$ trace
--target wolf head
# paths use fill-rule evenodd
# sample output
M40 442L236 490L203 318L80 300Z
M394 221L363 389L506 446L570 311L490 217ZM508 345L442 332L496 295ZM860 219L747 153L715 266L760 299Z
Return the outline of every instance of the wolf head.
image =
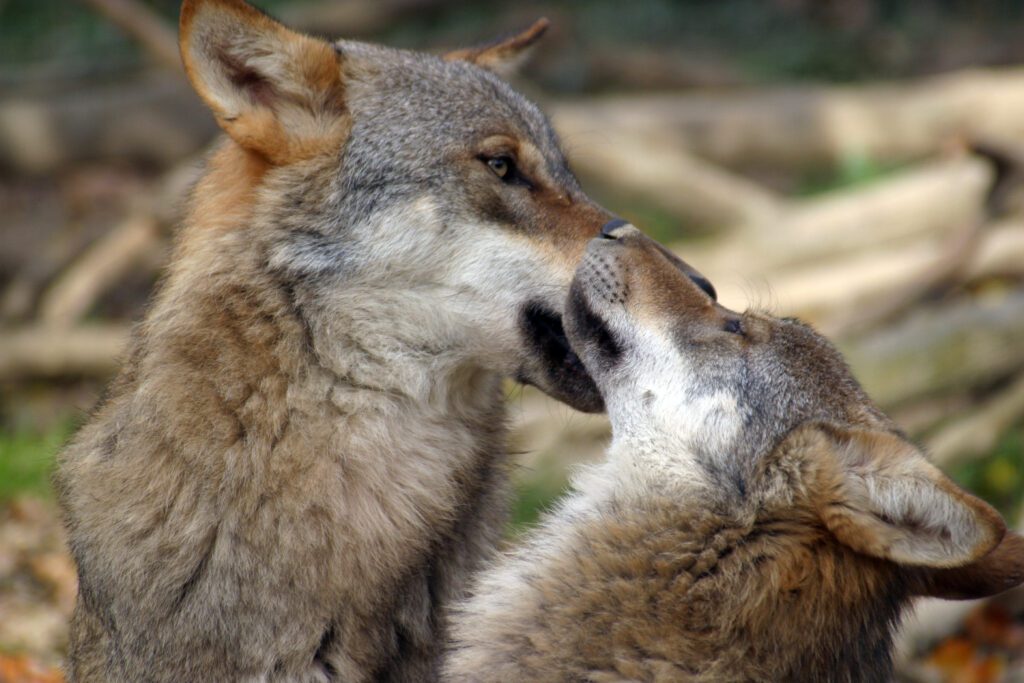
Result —
M569 337L604 396L615 434L611 454L634 490L699 496L722 509L782 510L793 520L826 530L833 540L862 554L911 569L920 593L954 597L978 596L1003 590L1024 581L1024 540L1007 533L1001 517L989 505L959 488L928 461L870 401L833 345L804 323L753 312L738 314L717 304L713 289L693 270L631 226L621 224L591 242L571 287L565 319Z
M381 344L409 355L449 355L461 363L515 376L582 410L601 410L601 397L566 341L561 322L562 303L576 265L588 241L610 217L583 194L544 115L494 73L518 57L544 31L542 23L506 41L441 57L346 41L331 43L293 32L239 0L185 0L181 15L181 50L189 78L245 159L258 190L251 194L252 239L266 244L267 266L294 283L316 283L317 292L334 292L336 308L366 307L369 318L398 316L387 322L395 334ZM391 302L373 313L375 300Z

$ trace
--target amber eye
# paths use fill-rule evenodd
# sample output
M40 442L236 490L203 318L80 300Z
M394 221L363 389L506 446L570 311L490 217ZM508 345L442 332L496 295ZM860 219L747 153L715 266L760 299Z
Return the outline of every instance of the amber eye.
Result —
M508 157L501 156L485 159L488 166L495 174L499 179L504 179L511 174L513 166L512 160Z

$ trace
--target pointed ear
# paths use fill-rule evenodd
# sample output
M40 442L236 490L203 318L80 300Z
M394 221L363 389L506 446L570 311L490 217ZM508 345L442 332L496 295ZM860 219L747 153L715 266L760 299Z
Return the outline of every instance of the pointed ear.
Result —
M919 583L915 591L918 595L954 600L984 598L1013 588L1024 582L1024 537L1014 532L1008 532L997 547L978 560L962 567L922 570L918 578Z
M286 164L329 150L336 150L347 135L350 123L344 100L344 87L339 57L332 45L324 41L293 32L241 0L184 0L180 17L180 47L187 75L196 91L212 110L219 124L239 145L260 155L273 164Z
M888 432L818 424L801 427L798 436L807 440L811 458L829 457L832 466L823 467L812 492L821 520L838 541L861 553L903 565L938 568L959 567L977 560L993 549L1004 536L1005 526L999 514L985 502L961 489L927 460L918 448L904 438Z
M527 29L519 33L479 47L461 49L447 53L444 57L447 61L463 60L492 71L502 76L512 75L528 57L532 49L548 29L550 22L545 18L541 18Z

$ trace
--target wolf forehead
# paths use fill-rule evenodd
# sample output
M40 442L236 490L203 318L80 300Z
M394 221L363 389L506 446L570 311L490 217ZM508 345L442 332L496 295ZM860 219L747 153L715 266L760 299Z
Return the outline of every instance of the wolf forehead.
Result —
M351 142L372 140L380 152L401 150L402 155L393 161L438 161L438 152L448 148L462 149L485 137L504 134L517 141L531 143L543 157L553 174L567 166L556 134L549 121L537 106L517 92L499 76L485 69L461 60L447 60L434 55L357 42L340 41L335 44L345 71L350 110L354 117ZM573 180L567 172L561 180Z
M692 384L706 391L727 390L738 398L748 427L774 425L774 429L784 431L802 420L821 419L850 425L871 426L892 425L891 420L875 407L837 347L809 324L796 318L779 318L762 311L746 311L740 318L740 325L752 339L735 342L727 337L718 344L694 343L692 327L682 323L676 325L672 334L674 345L693 371Z
M750 373L760 375L765 389L775 386L777 391L793 397L797 386L807 405L817 407L818 417L843 418L845 422L857 423L867 418L888 421L873 405L840 351L831 341L807 323L792 317L778 318L765 313L744 313L744 320L759 319L768 327L770 338L762 345L752 345L749 363L767 366L763 370ZM782 401L782 396L767 394L764 399Z

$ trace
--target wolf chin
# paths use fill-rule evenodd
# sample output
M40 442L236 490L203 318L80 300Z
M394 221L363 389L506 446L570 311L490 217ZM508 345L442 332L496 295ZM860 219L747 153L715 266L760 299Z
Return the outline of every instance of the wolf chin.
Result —
M104 402L60 457L56 482L81 585L70 631L69 678L75 681L303 681L432 680L445 630L444 607L463 594L467 576L490 553L505 520L506 468L503 378L515 377L583 410L601 410L601 397L565 339L560 319L566 292L587 241L610 216L582 193L543 114L495 75L543 33L543 23L501 42L440 57L345 41L331 43L295 33L239 0L185 0L181 13L181 49L188 77L227 134L197 184L165 278L134 335L127 360Z

